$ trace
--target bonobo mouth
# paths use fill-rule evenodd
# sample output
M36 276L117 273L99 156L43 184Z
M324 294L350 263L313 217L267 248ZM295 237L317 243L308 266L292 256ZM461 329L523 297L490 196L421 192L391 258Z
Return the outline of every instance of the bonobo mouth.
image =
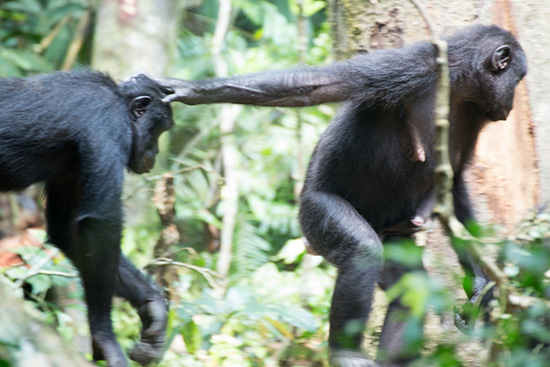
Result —
M491 121L495 121L506 120L511 110L512 109L504 106L500 108L486 113L486 117Z
M144 155L140 161L134 162L129 167L134 173L139 174L150 172L154 166L155 162L155 156L150 156Z

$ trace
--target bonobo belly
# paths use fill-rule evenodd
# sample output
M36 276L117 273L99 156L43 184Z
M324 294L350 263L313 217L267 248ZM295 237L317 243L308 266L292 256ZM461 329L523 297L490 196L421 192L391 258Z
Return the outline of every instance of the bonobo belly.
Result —
M43 182L62 181L68 179L72 179L77 172L76 168L78 163L77 157L73 149L63 149L57 152L48 154L31 154L23 156L11 156L8 154L0 158L0 192L13 191L21 190L37 182ZM26 162L24 166L20 162Z
M421 217L424 222L430 214L425 211L431 212L431 204L429 204L432 190L423 191L416 193L409 193L412 195L405 195L396 191L393 195L386 195L374 196L369 200L357 200L351 199L350 202L358 212L371 226L375 231L380 232L386 230L395 231L399 232L399 228L403 227L403 234L407 234L407 228L412 229L411 222L414 218ZM426 205L429 208L423 209Z
M392 227L409 226L411 220L420 215L427 219L432 208L434 180L433 170L428 162L417 162L409 167L405 165L401 174L390 175L384 174L383 169L370 167L365 169L361 174L355 174L354 180L349 180L346 184L337 188L338 194L345 198L370 225L375 231L379 232Z
M435 154L430 134L421 134L424 150L424 160L419 160L414 153L416 147L404 119L405 112L400 109L388 110L369 108L358 110L347 108L342 111L324 133L313 155L306 180L305 190L332 193L344 198L370 225L375 231L379 232L403 222L410 222L430 196L434 183Z

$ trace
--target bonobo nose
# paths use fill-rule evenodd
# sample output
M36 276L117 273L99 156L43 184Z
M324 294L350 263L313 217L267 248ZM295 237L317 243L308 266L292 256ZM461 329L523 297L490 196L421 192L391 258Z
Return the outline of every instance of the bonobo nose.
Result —
M502 107L499 114L499 120L505 120L508 116L511 110L511 107Z
M512 108L510 105L510 107L506 106L502 106L501 108L495 110L488 113L487 114L487 118L492 121L495 121L506 120Z

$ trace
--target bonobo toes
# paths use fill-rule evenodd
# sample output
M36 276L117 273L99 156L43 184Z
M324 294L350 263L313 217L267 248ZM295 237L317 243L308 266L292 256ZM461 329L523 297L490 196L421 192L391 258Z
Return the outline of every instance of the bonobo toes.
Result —
M471 335L474 331L477 318L481 313L486 324L489 322L490 302L494 297L493 293L494 291L494 284L488 284L480 291L475 293L470 300L463 304L462 308L454 307L454 322L456 327L464 334Z
M472 319L469 314L469 313L459 309L456 305L454 308L454 323L459 331L466 335L470 335L474 330L475 318L472 324ZM471 303L466 303L463 307L463 309L473 306Z
M380 365L368 358L360 352L357 351L341 350L331 352L330 357L329 363L331 367L381 367Z
M474 331L477 318L481 310L481 306L468 301L463 305L461 309L455 305L454 310L454 323L457 328L461 332L466 335L471 335ZM486 308L484 312L489 312Z
M153 300L149 301L138 308L138 314L142 322L141 340L136 343L130 353L130 359L144 365L160 360L163 353L167 321L167 305L163 298L158 298Z

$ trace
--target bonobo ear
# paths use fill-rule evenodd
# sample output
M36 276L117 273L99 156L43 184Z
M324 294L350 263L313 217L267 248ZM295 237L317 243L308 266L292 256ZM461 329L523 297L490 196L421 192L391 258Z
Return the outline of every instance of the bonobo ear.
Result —
M147 107L151 102L152 101L151 97L147 96L139 96L134 98L130 104L130 106L129 111L132 118L132 119L136 120L140 117L146 113Z
M500 71L505 69L509 65L511 58L511 48L507 45L503 45L496 49L493 54L492 59L492 65L493 71Z

